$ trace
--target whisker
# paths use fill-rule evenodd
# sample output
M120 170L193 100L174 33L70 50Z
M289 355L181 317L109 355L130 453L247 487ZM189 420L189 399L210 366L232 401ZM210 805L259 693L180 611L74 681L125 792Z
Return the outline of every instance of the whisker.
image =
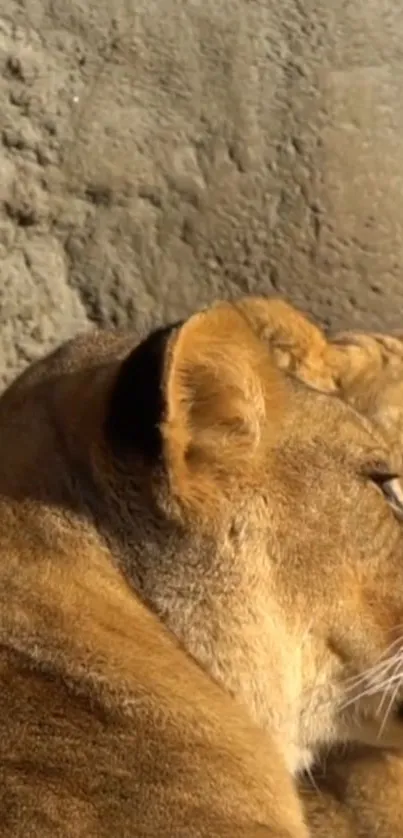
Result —
M392 708L396 699L396 698L401 682L396 685L396 686L392 694L382 721L379 731L378 738L382 736L383 731L390 714Z
M384 666L388 666L393 663L396 657L400 657L403 649L403 637L399 637L390 644L375 661L371 668L358 676L350 676L342 682L344 685L358 677L365 677L366 672L372 672ZM394 646L398 645L398 650L393 657L390 653Z
M316 793L320 794L320 790L316 782L315 778L311 769L308 765L304 770L304 773L307 779Z
M379 716L381 715L382 709L385 702L388 694L386 690L385 691L382 697L379 705L376 712L376 715ZM397 663L396 669L399 671L394 673L392 674L396 675L402 674L401 670L402 664L402 663L400 659Z
M391 676L385 681L375 684L369 685L368 688L357 695L352 696L339 706L339 711L343 711L350 706L359 702L362 698L376 695L380 693L388 692L391 686L397 683L397 689L403 684L403 676L402 671Z
M359 710L360 702L364 699L379 696L379 705L376 711L376 715L381 720L379 736L381 735L399 691L403 684L403 633L397 637L378 655L373 664L363 671L340 679L329 687L323 676L323 670L319 668L315 674L315 682L303 691L304 704L303 713L309 717L315 712L337 705L337 713L343 713L350 708ZM305 629L301 638L301 649L310 631L312 622ZM403 631L403 623L394 627L394 631Z

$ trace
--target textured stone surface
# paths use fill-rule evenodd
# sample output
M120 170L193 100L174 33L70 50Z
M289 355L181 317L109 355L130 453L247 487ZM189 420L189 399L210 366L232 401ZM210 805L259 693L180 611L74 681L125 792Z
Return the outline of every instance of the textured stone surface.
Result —
M0 384L31 360L92 320L133 326L140 333L153 324L180 315L218 295L232 296L249 291L282 293L326 323L339 327L402 325L403 291L403 2L397 0L132 0L6 0L0 8Z

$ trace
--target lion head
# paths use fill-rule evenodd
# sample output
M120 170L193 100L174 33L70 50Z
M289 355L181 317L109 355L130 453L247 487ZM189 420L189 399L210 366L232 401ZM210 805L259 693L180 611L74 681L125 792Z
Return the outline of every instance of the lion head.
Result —
M262 301L246 300L236 304L220 303L168 328L157 330L137 345L131 335L97 332L75 339L23 374L0 400L0 434L3 452L0 480L3 556L13 547L13 584L22 572L42 585L53 574L49 544L69 555L71 574L77 576L101 561L129 585L197 663L244 707L259 725L278 734L287 764L292 773L309 761L323 744L350 740L403 745L402 705L403 536L396 480L401 466L382 428L338 397L334 357L323 366L328 344L317 329L318 353L313 352L305 319L280 303L274 311ZM46 545L46 563L34 559L33 543ZM4 588L11 583L5 565L2 571ZM294 337L303 322L303 342Z

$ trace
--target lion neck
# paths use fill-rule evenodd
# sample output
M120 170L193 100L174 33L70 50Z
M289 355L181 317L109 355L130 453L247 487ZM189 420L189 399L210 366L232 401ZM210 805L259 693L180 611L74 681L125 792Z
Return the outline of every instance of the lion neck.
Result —
M124 537L116 537L118 526L112 524L113 539L109 539L114 560L141 598L158 616L187 652L215 682L247 709L249 716L262 727L278 735L285 760L293 774L309 762L308 749L299 743L300 704L302 693L300 649L288 629L275 593L265 590L255 581L263 576L257 571L256 562L267 561L264 550L257 545L242 543L239 535L199 536L193 538L174 525L170 530L160 522L158 526L148 511L138 510L137 525L133 521L133 505L130 509L130 534L126 521ZM254 561L248 561L252 553Z

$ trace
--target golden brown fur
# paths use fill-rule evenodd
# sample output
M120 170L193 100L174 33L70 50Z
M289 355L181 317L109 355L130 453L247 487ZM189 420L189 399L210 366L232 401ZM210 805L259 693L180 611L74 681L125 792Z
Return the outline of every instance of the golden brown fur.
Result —
M256 298L244 300L241 305L257 331L266 342L277 361L299 379L309 382L312 386L340 397L381 429L387 439L395 460L402 470L403 456L403 333L388 334L351 332L327 336L313 323L282 300ZM327 838L330 834L341 838L400 838L403 827L403 757L399 752L366 746L349 745L326 754L311 776L299 786L313 838ZM387 700L380 708L379 720L380 726L389 708Z
M403 616L403 530L378 484L380 476L398 467L382 432L341 400L292 379L288 345L272 354L266 333L259 333L260 316L245 304L220 304L134 347L130 336L96 333L72 342L22 376L0 399L1 464L0 469L0 820L5 838L21 836L126 836L307 838L308 833L292 776L332 744L352 740L384 745L403 744L403 728L398 712L403 693L397 692L379 739L379 691L356 702L351 683L398 647ZM302 350L306 383L315 386L313 366ZM273 322L283 329L281 304ZM316 389L328 390L329 382L322 380Z

